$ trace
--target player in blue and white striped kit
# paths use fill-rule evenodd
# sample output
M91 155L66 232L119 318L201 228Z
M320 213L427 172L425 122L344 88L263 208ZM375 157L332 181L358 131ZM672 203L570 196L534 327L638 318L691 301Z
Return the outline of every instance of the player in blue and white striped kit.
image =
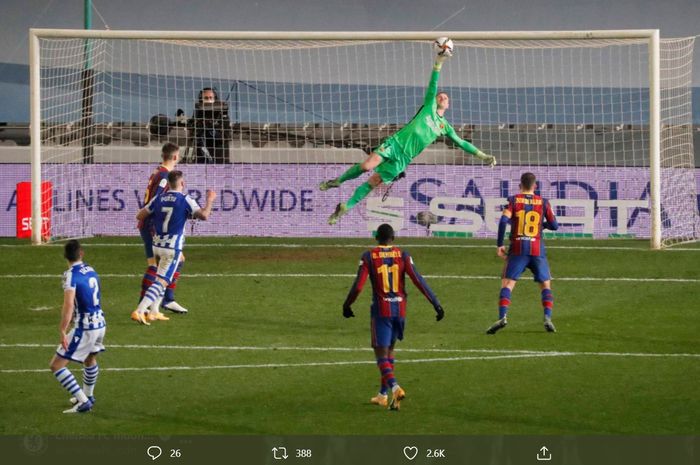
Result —
M166 289L172 280L179 264L184 244L186 222L191 217L202 220L207 220L211 212L216 193L208 189L205 208L200 208L199 203L184 192L184 180L182 171L175 170L168 173L168 180L169 190L157 196L139 211L136 218L141 221L149 217L156 231L153 237L153 251L158 263L158 267L156 279L146 292L138 306L132 313L131 319L148 326L149 322L162 318L160 312L153 314L158 311ZM144 314L149 307L152 309L147 320Z
M94 269L82 261L83 251L78 240L71 240L64 246L64 256L69 263L70 268L64 273L64 299L59 327L61 342L50 364L50 368L58 381L72 396L73 408L64 411L64 413L83 413L91 410L95 402L93 394L99 370L96 358L97 354L105 350L103 343L106 327L106 322L101 308L100 279ZM84 367L82 389L79 385L74 376L67 367L70 361L82 363ZM73 329L67 333L72 318L74 325Z

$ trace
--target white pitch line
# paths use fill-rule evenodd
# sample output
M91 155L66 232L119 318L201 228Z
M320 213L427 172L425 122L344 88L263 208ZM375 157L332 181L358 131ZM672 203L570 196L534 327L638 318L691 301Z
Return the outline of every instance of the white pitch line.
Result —
M325 274L315 273L195 273L191 274L182 274L186 278L253 278L257 277L268 278L354 278L356 274L340 273L329 273ZM554 281L584 281L607 282L634 282L695 283L700 282L700 278L642 278L620 277L553 277ZM501 276L473 275L429 275L422 275L430 279L465 280L498 280ZM64 275L56 274L0 274L0 279L21 279L44 278L60 278ZM103 273L99 275L104 278L134 278L141 277L141 274L118 274Z
M516 349L461 349L439 348L397 348L396 353L479 353L502 354L545 355L590 356L646 357L675 357L700 358L700 353L667 353L619 352L589 352L528 350ZM155 345L133 344L109 344L109 348L128 349L166 350L209 351L297 351L320 352L371 352L372 348L364 347L329 347L307 346L226 346L216 345L210 346L188 345ZM23 348L55 348L58 344L34 343L0 343L0 349Z
M283 248L340 248L365 249L369 248L369 244L309 244L287 243L188 243L187 248ZM597 250L634 251L649 252L657 252L647 248L628 246L575 246L549 245L546 249ZM403 248L439 248L472 249L495 249L494 245L472 244L425 244L419 243L411 244L396 244ZM92 243L86 242L85 247L135 247L142 248L144 244L138 243ZM700 252L700 248L692 248L670 247L663 251L695 251ZM0 244L0 248L12 248L31 247L27 244ZM63 247L62 243L43 244L37 247Z
M238 369L253 368L287 368L310 367L327 367L357 365L375 365L376 361L364 360L359 361L312 362L300 363L239 364L233 365L185 366L155 367L102 367L101 371L127 372L142 371L180 371L203 370ZM700 357L700 354L633 354L570 352L530 352L508 355L472 356L411 359L401 359L399 363L425 363L467 361L479 361L505 359L517 359L551 357L568 357L580 355L617 356L659 357L678 356ZM0 369L0 374L35 373L48 373L48 368L42 369Z

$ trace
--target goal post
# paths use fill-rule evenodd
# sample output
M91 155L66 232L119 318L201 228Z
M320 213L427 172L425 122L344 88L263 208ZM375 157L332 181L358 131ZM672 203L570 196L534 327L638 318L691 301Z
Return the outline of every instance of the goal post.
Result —
M32 188L32 242L41 244L41 183L43 176L67 186L54 203L56 238L105 234L98 226L106 218L119 224L114 233L122 236L136 232L120 224L131 220L128 214L98 217L94 203L99 203L98 173L113 173L129 189L146 181L123 146L114 147L114 141L128 139L137 146L147 145L152 153L167 139L192 143L193 129L162 118L164 128L143 114L162 116L155 106L183 100L211 81L228 90L227 107L232 116L231 165L191 165L190 171L228 194L243 216L243 223L229 218L202 229L203 234L253 234L257 223L263 235L298 236L362 235L377 221L403 215L408 235L424 235L414 218L421 209L452 209L430 233L437 236L492 237L493 202L485 198L511 193L516 174L528 168L543 174L549 186L541 186L544 196L557 198L557 211L579 222L563 235L571 237L619 237L633 227L638 237L650 237L651 249L699 238L697 213L691 127L685 110L690 104L693 38L665 44L657 30L453 32L411 32L117 31L30 29L30 53ZM395 186L388 201L374 196L348 220L356 225L334 229L324 227L329 205L352 193L349 187L324 199L303 197L319 176L337 175L410 118L420 104L432 58L431 41L440 34L455 41L455 56L445 65L439 86L448 85L454 107L445 115L461 136L500 160L496 170L488 170L440 140L410 166L409 182ZM86 142L79 108L85 111L80 86L94 86L95 97L90 140ZM104 144L105 138L113 143L95 153L97 169L77 156L76 144ZM570 176L594 176L608 192L601 199L592 183L570 180ZM80 81L85 50L92 50L90 82ZM475 204L458 199L474 195L480 189L490 191ZM261 177L286 177L290 183L257 183ZM251 204L275 213L264 218L251 210ZM135 203L110 192L119 207ZM288 211L292 204L305 215L296 216ZM637 228L643 215L647 232ZM618 169L618 174L608 178L601 175ZM568 193L570 186L588 191ZM631 183L642 175L648 182ZM312 220L314 227L298 224ZM483 179L487 187L471 181Z

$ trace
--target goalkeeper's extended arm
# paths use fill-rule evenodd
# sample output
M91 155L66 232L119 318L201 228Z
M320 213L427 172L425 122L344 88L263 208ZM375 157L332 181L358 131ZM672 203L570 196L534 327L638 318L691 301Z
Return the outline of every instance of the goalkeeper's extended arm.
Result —
M424 106L430 106L435 104L435 99L437 95L437 85L439 78L439 74L444 61L451 55L447 53L442 53L437 55L432 71L431 76L426 92L424 99Z
M460 138L456 133L454 129L451 125L447 124L446 131L447 129L446 135L459 147L464 151L474 156L487 163L492 167L496 165L496 159L493 155L488 155L481 151L475 146L469 142Z

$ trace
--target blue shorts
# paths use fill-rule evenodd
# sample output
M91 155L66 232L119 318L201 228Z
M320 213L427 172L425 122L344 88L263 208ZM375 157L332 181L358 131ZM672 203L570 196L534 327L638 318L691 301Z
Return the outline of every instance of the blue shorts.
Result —
M551 279L550 271L547 259L546 257L523 255L515 255L511 256L508 256L504 270L503 277L508 279L517 280L527 267L532 271L535 281L541 283Z
M140 229L139 228L141 238L143 240L146 258L149 259L154 257L153 246L153 238L152 229L149 227L145 227Z
M389 347L393 345L397 339L402 341L405 324L405 318L395 317L385 318L387 317L371 317L371 341L372 347Z

